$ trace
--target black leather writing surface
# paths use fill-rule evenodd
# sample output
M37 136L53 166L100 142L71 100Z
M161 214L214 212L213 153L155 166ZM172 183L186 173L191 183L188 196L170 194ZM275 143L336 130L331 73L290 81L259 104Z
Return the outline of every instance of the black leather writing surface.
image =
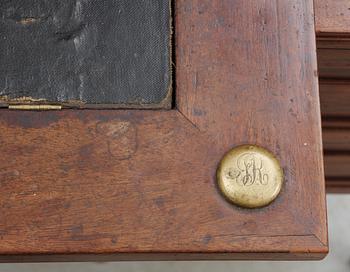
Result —
M0 95L2 103L17 101L45 102L81 104L98 104L126 106L131 105L159 105L166 107L170 105L171 80L170 61L171 52L170 47L170 0L24 0L0 0Z

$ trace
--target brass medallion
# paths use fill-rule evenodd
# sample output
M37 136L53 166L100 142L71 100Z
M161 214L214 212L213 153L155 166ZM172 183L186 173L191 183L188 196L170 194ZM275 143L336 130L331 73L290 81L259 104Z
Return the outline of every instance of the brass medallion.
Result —
M218 185L224 196L233 203L239 206L247 208L257 208L265 206L271 203L278 195L282 187L284 177L283 176L283 171L278 161L272 153L261 147L253 145L242 145L231 150L224 156L217 171Z

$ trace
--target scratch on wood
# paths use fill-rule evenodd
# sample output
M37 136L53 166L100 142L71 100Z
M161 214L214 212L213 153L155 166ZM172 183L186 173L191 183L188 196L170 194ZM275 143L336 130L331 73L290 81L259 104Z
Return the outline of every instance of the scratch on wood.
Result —
M137 149L137 128L131 123L127 121L113 121L111 122L102 122L97 124L97 133L103 135L107 137L107 148L110 155L120 160L128 159L133 156Z

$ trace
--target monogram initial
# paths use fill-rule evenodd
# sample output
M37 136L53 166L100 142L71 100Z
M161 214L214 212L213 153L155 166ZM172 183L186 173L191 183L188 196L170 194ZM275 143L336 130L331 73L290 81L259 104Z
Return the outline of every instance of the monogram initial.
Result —
M226 177L234 181L239 185L242 186L263 185L267 185L269 181L269 176L264 170L263 159L259 158L253 153L247 153L242 155L238 158L236 167L229 168L226 174Z

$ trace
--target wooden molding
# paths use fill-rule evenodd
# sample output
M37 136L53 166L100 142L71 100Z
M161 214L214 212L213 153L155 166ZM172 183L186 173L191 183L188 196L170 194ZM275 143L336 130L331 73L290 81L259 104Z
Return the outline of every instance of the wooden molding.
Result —
M350 182L350 178L342 179L331 178L327 178L326 183L327 195L328 193L333 194L349 194L350 192L350 185L349 187Z
M2 110L0 116L0 215L0 260L5 261L190 259L318 259L324 257L328 250L325 196L316 59L316 51L312 0L278 1L215 1L177 0L176 5L176 109L167 111L145 110L65 110L58 112L23 112ZM279 197L270 206L255 210L242 209L228 203L217 190L215 174L220 159L230 148L245 143L252 143L266 148L277 156L285 172L285 184Z
M331 49L319 48L318 51L318 55L319 75L321 78L337 80L344 81L349 80L350 70L350 50L346 49Z
M330 80L320 78L320 89L321 113L325 120L331 118L334 122L338 117L342 121L346 120L350 115L350 78L345 80L338 79L338 80L334 79Z
M350 177L350 171L349 167L350 163L350 154L335 153L327 154L326 152L325 159L325 167L327 175L328 178L332 180L341 179L339 180L344 180L348 177Z
M350 68L350 2L347 0L330 1L326 0L315 0L315 16L318 54L319 74L321 79L320 85L321 108L323 119L323 141L326 154L325 161L325 168L327 192L334 193L350 193L350 173L347 173L348 165L345 157L350 154L349 149L350 143L349 139L350 135L350 107L349 102L350 96Z

